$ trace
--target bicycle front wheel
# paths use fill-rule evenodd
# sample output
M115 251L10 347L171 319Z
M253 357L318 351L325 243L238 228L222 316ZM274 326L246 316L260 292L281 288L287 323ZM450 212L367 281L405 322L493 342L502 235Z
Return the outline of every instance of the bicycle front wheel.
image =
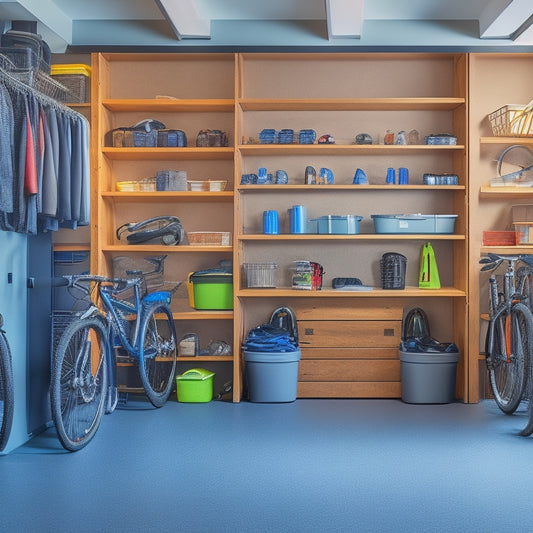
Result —
M8 441L12 425L14 408L13 376L11 354L9 345L4 333L0 330L0 451L3 451Z
M55 424L59 439L64 448L70 451L76 451L86 446L92 439L98 430L105 408L107 385L107 331L101 319L94 317L89 317L72 323L66 328L60 339L53 362L51 381L51 405L52 417Z
M139 368L141 380L145 391L151 403L156 407L161 407L167 400L171 392L176 364L176 337L173 318L168 305L162 303L154 305L147 310L140 328L141 342L139 357Z
M528 307L521 303L517 303L512 306L511 315L503 315L491 324L487 334L486 359L491 388L498 406L505 414L511 414L515 412L523 397L527 379L527 375L533 342L533 316Z

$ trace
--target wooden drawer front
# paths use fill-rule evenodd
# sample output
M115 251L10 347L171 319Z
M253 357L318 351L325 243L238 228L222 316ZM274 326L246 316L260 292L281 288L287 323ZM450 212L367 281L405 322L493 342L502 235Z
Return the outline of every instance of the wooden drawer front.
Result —
M379 347L398 348L401 337L401 321L373 320L339 321L309 321L303 320L298 322L298 331L301 348L310 347Z
M310 382L299 382L297 389L297 397L300 398L401 398L401 382Z
M399 346L389 347L341 347L311 347L301 345L301 359L320 359L324 360L341 359L379 359L399 359Z
M394 360L300 360L299 365L298 379L300 382L307 381L365 382L377 381L381 382L394 381L400 381L400 360Z
M306 301L297 303L294 308L299 322L307 320L323 320L326 316L328 320L335 321L362 320L402 320L403 310L403 306L392 306L386 305L382 302L366 302L362 307L355 307L351 301L337 300L334 303L328 304L328 300L324 301L322 300L319 305L313 305Z

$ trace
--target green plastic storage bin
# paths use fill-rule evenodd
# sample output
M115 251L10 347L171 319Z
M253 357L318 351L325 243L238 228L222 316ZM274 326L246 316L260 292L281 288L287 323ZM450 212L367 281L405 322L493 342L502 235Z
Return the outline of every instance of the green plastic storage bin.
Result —
M201 368L193 368L176 377L177 398L178 402L189 403L204 403L209 402L213 399L214 381L215 373L211 371Z
M192 307L199 310L229 310L233 309L233 278L232 273L218 272L196 272L190 274L188 279L189 289L189 302Z

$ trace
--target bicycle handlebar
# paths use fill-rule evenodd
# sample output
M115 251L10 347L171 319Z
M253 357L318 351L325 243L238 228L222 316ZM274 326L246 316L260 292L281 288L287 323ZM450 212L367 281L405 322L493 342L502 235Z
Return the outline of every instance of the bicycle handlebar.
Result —
M124 279L122 278L113 278L97 275L88 275L82 274L80 275L66 275L62 277L66 280L66 286L70 288L76 288L88 295L90 294L90 289L87 285L93 282L100 284L104 283L108 283L111 285L108 290L121 292L139 283L142 279L141 277L137 278Z

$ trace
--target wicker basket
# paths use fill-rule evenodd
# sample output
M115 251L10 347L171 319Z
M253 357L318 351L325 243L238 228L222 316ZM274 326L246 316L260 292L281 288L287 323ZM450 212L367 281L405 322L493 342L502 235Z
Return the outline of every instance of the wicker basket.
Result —
M533 136L533 103L530 102L527 106L510 104L502 107L488 115L494 136L528 137Z
M230 232L212 232L200 231L198 232L188 232L187 235L189 240L189 244L195 246L231 246L231 236Z
M59 64L51 66L51 71L52 77L65 86L69 92L63 101L75 103L84 103L90 101L90 86L91 66L80 64Z

